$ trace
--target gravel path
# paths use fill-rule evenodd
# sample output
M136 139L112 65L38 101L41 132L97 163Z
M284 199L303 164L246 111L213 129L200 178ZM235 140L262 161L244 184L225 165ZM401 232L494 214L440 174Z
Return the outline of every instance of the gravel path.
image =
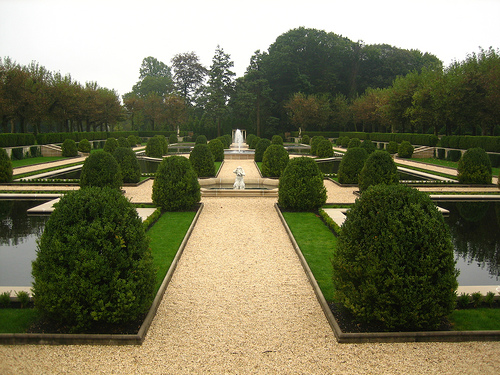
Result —
M479 374L497 374L500 370L500 343L410 343L388 344L338 344L325 318L275 211L273 198L203 198L205 207L168 288L145 341L142 346L0 346L0 374L207 374L401 374L454 374L458 373ZM247 174L252 173L251 165L239 161ZM229 174L234 168L228 163L223 172Z

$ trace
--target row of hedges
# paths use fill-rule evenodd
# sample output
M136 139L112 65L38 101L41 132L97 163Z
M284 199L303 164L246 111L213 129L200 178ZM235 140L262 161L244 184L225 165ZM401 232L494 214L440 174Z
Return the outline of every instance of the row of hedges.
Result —
M0 136L0 147L9 147L24 146L35 145L35 137L33 134L19 133L2 133Z
M444 148L449 148L464 149L475 148L479 147L483 148L486 152L500 152L500 137L498 136L495 137L491 136L443 136L440 141L440 146Z
M339 132L318 131L308 131L306 132L302 132L302 136L306 135L306 134L311 138L315 136L322 136L326 138L338 138L339 136ZM300 132L296 131L295 132L291 132L291 136L294 137L299 137L299 133Z
M372 141L383 142L387 142L394 141L398 143L405 141L409 142L413 145L420 145L429 146L433 147L437 145L439 140L437 136L433 135L425 134L401 133L375 133L353 132L341 132L339 136L346 136L350 138L357 138L361 140L367 139Z

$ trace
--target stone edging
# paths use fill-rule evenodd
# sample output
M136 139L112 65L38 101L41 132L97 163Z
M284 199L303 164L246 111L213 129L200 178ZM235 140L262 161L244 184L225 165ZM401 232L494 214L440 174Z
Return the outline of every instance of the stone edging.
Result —
M275 203L275 208L296 252L324 313L327 320L331 327L336 338L339 343L377 343L400 342L455 342L478 341L500 341L500 331L434 331L412 332L387 332L365 333L346 333L341 330L332 313L311 271L282 214L277 203Z
M179 260L203 209L204 206L202 202L175 256L167 273L139 330L137 334L53 334L31 333L10 333L0 334L0 345L18 345L22 344L55 345L141 345L144 340L165 292L175 270Z

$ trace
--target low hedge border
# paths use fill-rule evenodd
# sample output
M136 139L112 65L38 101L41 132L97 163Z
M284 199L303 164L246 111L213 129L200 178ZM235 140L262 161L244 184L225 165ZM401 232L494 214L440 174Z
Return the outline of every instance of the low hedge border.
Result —
M180 258L203 209L203 203L201 203L191 225L188 230L166 275L158 291L146 317L137 334L66 334L14 333L0 334L0 345L26 345L30 344L47 345L141 345L144 340L157 311L168 285L176 268Z
M480 341L500 341L500 331L432 331L410 332L387 332L365 333L346 333L341 330L329 306L320 289L310 268L293 236L293 235L285 220L277 203L275 203L275 208L285 229L313 289L320 305L336 338L339 343L379 343L402 342L457 342Z

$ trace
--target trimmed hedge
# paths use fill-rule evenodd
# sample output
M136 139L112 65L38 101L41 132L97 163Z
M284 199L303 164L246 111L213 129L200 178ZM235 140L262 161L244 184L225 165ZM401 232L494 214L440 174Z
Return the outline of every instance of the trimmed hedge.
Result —
M195 171L199 177L211 177L215 176L216 170L215 172L214 158L207 144L196 144L190 154L189 159Z
M413 154L414 150L414 148L411 143L407 141L403 141L399 146L398 151L398 156L402 158L411 158Z
M149 242L140 218L131 203L116 189L92 187L71 192L62 197L47 223L38 244L37 258L33 263L33 290L36 295L35 306L45 317L72 333L79 333L98 330L103 326L116 326L133 322L141 317L149 308L154 298L155 272Z
M112 154L119 146L118 142L116 138L111 137L107 139L105 143L104 148L103 150Z
M359 147L355 147L347 150L343 157L338 170L338 179L341 184L357 184L358 182L359 174L364 166L365 162L369 155L366 149Z
M75 141L71 139L67 139L63 142L62 147L62 156L67 157L73 157L78 155L78 149Z
M0 183L6 183L12 181L13 175L13 168L12 163L6 151L2 148L0 148Z
M158 167L153 185L152 194L152 201L158 206L167 211L177 211L190 209L201 200L200 186L198 180L197 175L191 163L186 157L174 155L164 159Z
M124 183L137 183L140 181L141 173L139 163L136 155L134 151L129 147L119 147L114 151L113 156L116 160L118 162Z
M272 145L273 144L283 145L283 138L279 135L273 135L271 141Z
M440 141L440 146L444 148L453 148L466 150L470 148L475 148L479 147L483 148L486 152L500 152L500 136L443 136Z
M210 150L214 158L214 161L219 162L223 161L224 159L224 145L221 140L221 139L217 138L213 139L208 142L208 147Z
M322 136L313 136L310 141L310 154L313 155L317 155L317 148L320 142L326 139Z
M401 133L374 133L352 132L341 132L339 136L347 136L351 138L355 137L361 140L367 139L378 142L387 142L394 141L398 143L405 141L407 141L414 145L432 146L433 147L437 145L439 140L435 135L427 134Z
M490 160L483 148L472 148L466 151L458 163L457 171L458 173L457 177L460 183L465 184L491 184L492 180L492 169Z
M122 184L122 176L119 165L115 158L108 152L99 150L90 154L86 159L83 165L80 180L80 187L84 188L87 187L109 187L119 189Z
M399 184L399 177L396 165L390 154L386 151L378 150L369 155L359 175L359 179L358 180L360 191L365 191L371 186L380 184L384 184L388 185L393 184Z
M446 317L453 311L456 301L457 278L452 241L442 215L428 196L424 193L403 185L378 185L366 190L351 208L343 225L336 251L332 259L335 299L343 305L361 322L381 324L388 329L411 331L416 330L433 330L438 328Z
M10 147L23 146L34 145L36 140L34 135L29 133L0 133L0 147Z
M262 162L264 153L271 144L271 140L265 138L259 140L255 147L254 160L256 162Z
M78 144L78 151L79 151L83 153L90 153L90 152L92 148L91 143L86 139L82 139Z
M334 156L334 152L332 147L332 143L329 140L325 139L318 143L318 145L316 151L318 158L329 158Z
M264 177L280 177L285 169L288 163L289 159L289 154L282 145L271 144L266 150L263 155L262 168L262 173Z
M297 211L310 211L319 209L327 200L326 189L323 182L323 175L319 169L316 162L312 159L307 157L292 158L288 163L279 181L278 198L278 203L282 208Z
M164 145L162 139L156 136L149 138L145 150L146 155L149 157L158 158L162 158L164 153Z

